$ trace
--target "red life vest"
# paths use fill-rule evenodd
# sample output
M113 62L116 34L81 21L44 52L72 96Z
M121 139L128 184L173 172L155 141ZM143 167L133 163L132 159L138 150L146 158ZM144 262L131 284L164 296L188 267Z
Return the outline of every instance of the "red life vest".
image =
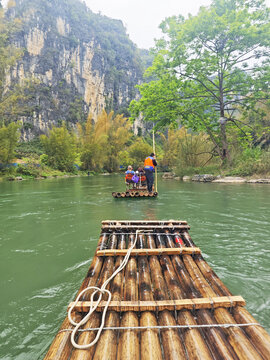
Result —
M125 176L125 180L127 180L131 181L134 174L130 173L127 173Z
M141 177L141 182L145 182L146 181L146 177L147 176L143 175Z

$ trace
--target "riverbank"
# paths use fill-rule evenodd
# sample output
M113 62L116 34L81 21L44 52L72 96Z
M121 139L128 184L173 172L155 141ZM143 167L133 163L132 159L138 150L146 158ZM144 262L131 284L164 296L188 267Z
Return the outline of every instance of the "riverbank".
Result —
M187 176L179 177L175 175L177 174L170 172L163 174L162 178L166 180L181 180L185 182L189 182L190 181L194 182L213 183L230 183L234 184L245 183L250 183L257 184L255 183L264 184L270 184L270 177L269 175L261 177L257 175L253 177L249 177L229 176L218 175L206 174L196 174L192 176Z

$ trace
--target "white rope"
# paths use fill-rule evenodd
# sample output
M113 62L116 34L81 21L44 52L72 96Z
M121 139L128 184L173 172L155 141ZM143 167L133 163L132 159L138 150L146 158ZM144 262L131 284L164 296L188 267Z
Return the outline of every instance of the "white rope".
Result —
M258 323L247 323L239 324L231 323L228 323L224 324L208 324L186 325L176 325L154 326L148 326L126 327L103 327L103 330L136 330L161 329L159 330L166 329L184 329L217 328L222 328L237 327L258 326L262 327L262 325ZM89 328L85 329L80 329L77 331L81 332L92 331L96 331L100 329L101 328ZM67 331L72 331L75 329L63 329L58 332L59 333Z
M74 347L78 349L87 349L94 345L98 340L100 336L102 329L104 328L105 322L106 313L111 300L112 295L110 291L105 288L113 278L127 265L131 252L135 246L137 241L138 233L142 230L137 230L135 240L131 247L128 250L121 264L120 265L111 276L112 277L108 278L100 288L93 286L88 287L80 292L76 299L74 303L70 308L68 312L68 318L71 324L76 327L72 330L71 337L71 342ZM86 323L89 319L98 306L101 300L104 293L108 293L108 299L102 315L101 324L99 328L97 328L98 332L95 338L91 343L82 345L78 344L75 340L75 336L80 327ZM77 323L72 319L71 314L74 308L77 304L82 295L86 292L93 289L94 291L91 296L90 301L90 307L89 311L86 315L81 321ZM96 302L95 306L93 306L94 296L98 293L100 293L97 301Z

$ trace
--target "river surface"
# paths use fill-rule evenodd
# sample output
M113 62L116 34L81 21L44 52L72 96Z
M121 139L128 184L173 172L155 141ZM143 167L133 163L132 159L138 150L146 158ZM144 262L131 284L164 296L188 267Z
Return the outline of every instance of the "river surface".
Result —
M67 306L77 292L88 269L100 234L101 220L112 219L149 219L166 220L170 219L187 220L191 227L190 233L196 245L202 249L205 258L234 295L242 295L247 303L247 309L270 332L270 205L270 185L250 184L213 184L185 183L177 181L159 179L159 196L155 199L114 199L111 195L112 191L124 190L123 179L117 175L92 177L50 179L39 181L7 182L0 183L0 333L0 360L33 360L42 359L65 316Z

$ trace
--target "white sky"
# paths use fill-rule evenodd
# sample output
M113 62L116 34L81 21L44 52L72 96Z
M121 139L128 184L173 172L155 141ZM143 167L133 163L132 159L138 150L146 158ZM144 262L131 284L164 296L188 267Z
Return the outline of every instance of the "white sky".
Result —
M161 22L167 17L181 14L186 18L189 13L193 15L197 15L200 6L207 6L211 4L212 0L83 0L93 12L98 12L109 17L122 20L131 40L140 48L149 48L154 46L154 38L159 39L162 35L162 31L158 28ZM266 4L270 7L270 0L265 0Z
M94 12L98 12L109 17L122 20L131 40L140 48L149 48L154 46L154 38L159 39L162 35L162 31L158 28L161 22L167 17L180 14L186 17L190 13L196 15L200 7L210 5L211 0L84 0L88 7Z

